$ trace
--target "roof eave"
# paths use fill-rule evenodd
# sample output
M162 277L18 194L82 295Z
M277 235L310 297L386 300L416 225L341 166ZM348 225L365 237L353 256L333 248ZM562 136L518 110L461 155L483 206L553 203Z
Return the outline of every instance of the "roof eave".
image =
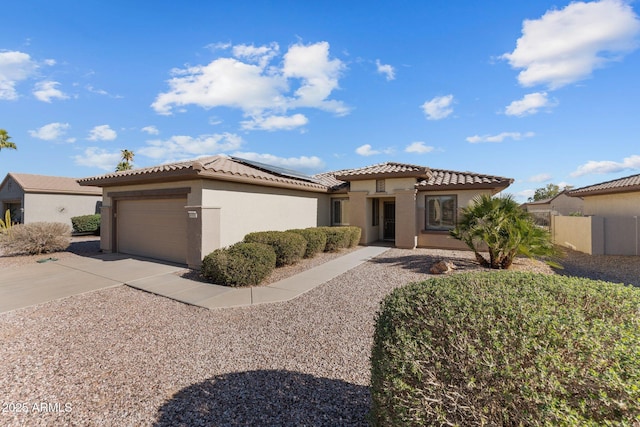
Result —
M365 180L378 179L401 178L420 178L429 179L429 171L403 171L401 172L383 172L367 174L347 174L335 175L336 179L344 181L354 181Z
M80 179L78 183L82 186L110 187L124 185L141 184L161 182L166 182L181 181L186 179L198 177L198 172L190 168L185 168L176 170L136 174L130 174L111 176Z
M623 193L636 192L640 192L640 185L634 185L630 186L613 188L600 189L579 191L571 191L566 194L572 197L579 197L600 195L619 194Z

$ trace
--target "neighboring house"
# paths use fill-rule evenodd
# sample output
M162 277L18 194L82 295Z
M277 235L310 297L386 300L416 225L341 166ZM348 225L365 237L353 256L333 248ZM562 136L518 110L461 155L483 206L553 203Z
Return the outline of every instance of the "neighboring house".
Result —
M582 198L584 205L583 211L584 217L555 218L554 240L561 245L568 246L580 251L591 254L626 255L638 255L640 239L638 225L638 218L640 214L640 174L575 189L568 192L569 196Z
M521 206L527 211L532 214L536 221L536 224L546 227L550 227L552 215L569 215L582 214L583 210L583 200L579 197L572 197L568 195L568 190L564 190L554 197L525 203Z
M477 194L495 194L512 184L511 179L468 172L457 172L397 163L385 163L363 168L324 173L311 177L297 172L234 157L214 156L200 159L114 173L79 180L80 185L103 187L101 248L105 251L115 251L187 264L193 267L199 266L203 257L215 249L240 241L248 232L264 230L281 230L329 225L354 225L362 228L362 245L381 240L393 241L397 247L407 248L424 247L465 248L460 242L449 237L448 231L455 226L459 210L470 203Z
M553 215L564 215L581 214L583 211L584 204L581 197L573 197L568 194L569 190L565 190L551 198L525 203L522 205L524 209L531 213L542 212L547 212Z
M71 225L70 218L81 215L93 214L99 211L102 198L102 193L100 189L80 186L75 178L71 178L17 173L8 173L0 185L0 204L3 218L6 210L10 210L12 221L22 223L41 222L61 222Z

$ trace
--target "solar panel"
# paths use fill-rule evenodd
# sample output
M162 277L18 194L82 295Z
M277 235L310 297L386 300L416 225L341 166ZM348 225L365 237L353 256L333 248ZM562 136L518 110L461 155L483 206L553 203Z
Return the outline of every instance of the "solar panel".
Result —
M231 157L233 160L251 167L280 176L292 178L306 181L314 183L320 183L312 177L295 170L284 168L255 161L236 157Z

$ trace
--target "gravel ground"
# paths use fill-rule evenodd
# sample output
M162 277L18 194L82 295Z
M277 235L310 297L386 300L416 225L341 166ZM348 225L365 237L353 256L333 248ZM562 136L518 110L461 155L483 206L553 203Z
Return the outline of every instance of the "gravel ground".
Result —
M382 298L396 287L427 278L428 268L439 259L453 261L459 272L478 269L469 252L420 249L412 251L391 249L382 255L291 301L241 308L210 310L190 306L123 286L80 295L0 315L1 360L0 373L1 425L128 425L187 426L210 425L365 425L369 402L369 360L375 314ZM620 277L623 270L627 276L616 281L638 284L640 270L637 257L585 257L570 252L563 261L567 268L559 274L594 274L601 278ZM541 263L518 259L513 269L554 274L553 270ZM80 252L80 247L90 252L87 245L71 249Z

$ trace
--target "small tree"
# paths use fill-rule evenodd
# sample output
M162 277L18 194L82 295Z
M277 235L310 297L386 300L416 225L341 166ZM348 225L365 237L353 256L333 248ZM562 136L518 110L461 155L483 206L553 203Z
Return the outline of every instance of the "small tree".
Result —
M4 148L13 149L17 149L17 147L15 143L11 141L10 142L11 137L5 129L0 129L0 150Z
M134 156L134 152L126 149L122 149L124 150L121 150L121 160L116 167L115 171L117 172L120 171L124 171L132 169L132 163Z
M462 213L458 226L450 232L453 237L465 243L474 253L477 260L482 266L497 269L508 269L517 255L524 255L530 257L551 257L557 254L556 250L551 241L549 232L542 228L537 227L531 215L519 207L518 203L510 196L494 198L488 195L484 194L475 198L472 205L462 209ZM489 254L488 261L481 253L486 248Z

